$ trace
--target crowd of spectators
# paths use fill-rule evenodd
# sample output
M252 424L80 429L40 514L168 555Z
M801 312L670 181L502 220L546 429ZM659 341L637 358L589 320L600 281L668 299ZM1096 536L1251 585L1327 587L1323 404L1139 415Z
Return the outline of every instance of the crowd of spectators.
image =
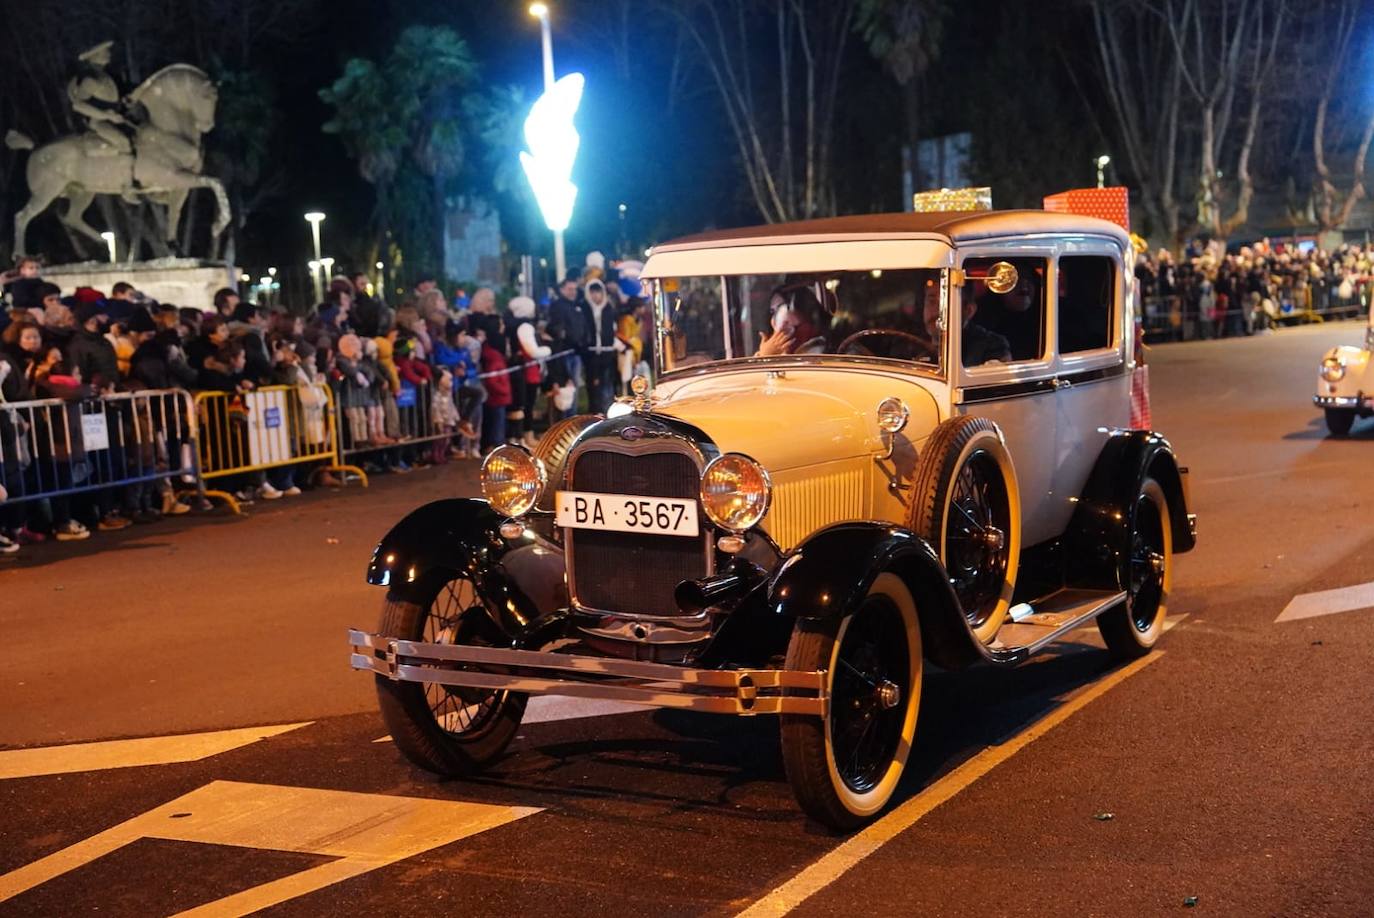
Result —
M300 386L303 400L322 384L332 388L340 422L341 448L360 454L370 471L408 471L416 465L479 457L504 442L533 446L545 425L579 409L602 413L648 360L651 324L634 262L608 268L594 252L585 269L573 271L539 303L525 295L501 301L490 287L448 297L432 278L424 278L394 307L384 302L363 273L331 279L325 301L303 315L245 301L230 287L216 292L212 312L153 302L124 282L105 292L81 287L65 297L59 287L42 279L39 262L27 258L4 277L5 312L0 317L0 404L55 398L73 404L111 393L172 389L226 393L234 399L267 385ZM14 553L23 543L89 538L92 529L115 530L194 509L174 492L171 481L186 462L164 435L158 449L165 477L136 485L119 485L64 497L15 503L0 490L0 553ZM0 433L4 480L26 482L31 493L60 490L84 479L80 456L49 457L61 480L35 482L43 463L23 464L23 440L40 440L11 421ZM302 465L288 465L231 477L227 485L241 502L295 496L307 482ZM321 485L339 484L328 472L313 479Z
M1228 253L1219 245L1192 245L1177 262L1167 249L1140 255L1136 268L1148 327L1172 337L1208 338L1247 335L1267 330L1283 321L1312 315L1355 314L1368 302L1374 282L1374 246L1345 243L1331 252L1311 244L1293 245L1263 240Z

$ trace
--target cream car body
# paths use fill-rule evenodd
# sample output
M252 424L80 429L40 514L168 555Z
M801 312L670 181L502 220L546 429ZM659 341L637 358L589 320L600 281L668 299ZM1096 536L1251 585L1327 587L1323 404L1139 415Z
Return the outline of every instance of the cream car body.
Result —
M1364 346L1343 345L1334 347L1325 354L1319 368L1314 404L1324 410L1328 427L1333 435L1343 436L1349 432L1354 421L1358 418L1374 415L1374 361L1370 358L1374 349L1374 307L1373 305L1366 324Z

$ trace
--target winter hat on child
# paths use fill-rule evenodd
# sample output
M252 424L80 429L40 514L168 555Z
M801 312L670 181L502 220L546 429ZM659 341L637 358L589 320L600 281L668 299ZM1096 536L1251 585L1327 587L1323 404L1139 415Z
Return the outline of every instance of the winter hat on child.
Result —
M535 304L532 298L525 296L515 296L509 302L509 310L514 317L520 319L533 319L535 315Z

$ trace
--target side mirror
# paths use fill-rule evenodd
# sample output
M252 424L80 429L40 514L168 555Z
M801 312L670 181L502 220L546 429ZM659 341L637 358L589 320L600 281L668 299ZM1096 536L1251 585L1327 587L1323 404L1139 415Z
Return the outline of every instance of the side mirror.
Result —
M1016 268L1008 262L1002 261L992 265L985 279L985 284L990 291L997 294L1006 294L1015 288L1019 279L1019 274Z

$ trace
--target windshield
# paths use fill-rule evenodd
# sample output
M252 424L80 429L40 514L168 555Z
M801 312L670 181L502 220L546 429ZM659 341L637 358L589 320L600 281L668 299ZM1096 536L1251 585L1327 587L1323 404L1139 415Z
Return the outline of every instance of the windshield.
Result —
M874 270L840 272L665 278L659 281L656 305L662 338L660 369L664 371L726 359L823 354L860 356L906 361L928 370L940 369L938 320L941 300L941 272L937 269Z

